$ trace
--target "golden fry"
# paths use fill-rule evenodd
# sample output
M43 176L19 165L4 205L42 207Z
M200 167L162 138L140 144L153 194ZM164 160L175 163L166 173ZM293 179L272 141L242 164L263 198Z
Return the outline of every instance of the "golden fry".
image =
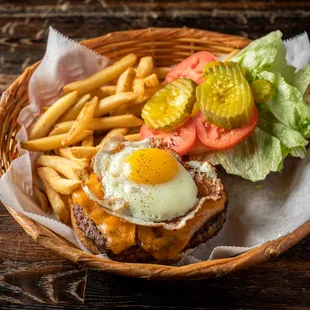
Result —
M129 141L139 141L141 140L141 136L140 133L135 133L137 134L133 134L125 135L125 139Z
M84 140L83 140L81 145L84 146L94 146L94 136L92 135L87 136Z
M104 98L105 96L106 98L106 94L100 89L102 88L97 88L99 89L96 89L90 92L91 97L98 97L99 100Z
M45 179L52 188L57 192L61 194L67 195L72 194L73 191L80 187L82 182L79 180L74 180L62 178L57 172L57 171L52 168L48 167L41 167L43 168L39 168L44 176Z
M73 144L72 140L73 141L75 141L76 137L80 134L85 130L86 130L90 123L94 115L98 105L98 99L97 97L93 97L92 101L87 102L79 114L76 120L65 137L63 138L62 142L61 142L63 146Z
M27 150L30 151L35 151L40 152L54 150L63 147L62 142L63 138L67 135L65 134L58 134L60 135L55 135L37 139L31 140L21 143L22 148ZM74 144L81 141L86 137L94 132L90 130L85 130L75 138L72 142L72 144ZM67 133L74 122L75 121L69 121L67 122L71 122L69 127L67 131L63 131Z
M29 136L30 140L41 138L47 136L47 135L60 117L65 113L67 109L75 104L77 99L78 93L77 91L73 91L73 92L66 95L57 100L54 104L51 105L49 109L40 116L30 131Z
M159 81L157 75L154 73L144 78L144 82L146 87L155 87L159 85Z
M75 90L79 90L79 95L83 95L92 91L102 86L103 85L108 83L117 77L129 67L133 67L137 59L137 56L133 54L129 54L124 57L112 65L107 67L101 71L96 73L93 75L83 80L78 81L70 83L63 87L64 93L68 93Z
M153 94L159 90L159 89L163 87L163 84L159 84L158 86L150 88L146 88L144 94L143 98L141 99L136 99L131 103L136 104L142 104L144 103L153 96Z
M50 186L45 178L44 172L43 172L42 168L38 168L37 171L38 174L43 183L47 196L54 211L59 221L64 222L62 223L69 224L70 222L70 215L66 207L59 194Z
M73 156L80 159L81 158L85 158L90 159L94 157L98 151L98 148L96 147L90 147L79 146L75 147L71 147L71 149L70 149Z
M116 87L116 94L124 92L127 92L131 91L132 87L133 80L134 80L136 75L136 71L131 67L127 69L120 75Z
M132 87L133 94L135 98L132 102L141 101L144 95L144 80L140 78L136 78L133 82ZM113 116L126 114L127 110L128 110L129 104L122 104L113 111L111 112L113 113L109 114Z
M70 215L70 212L71 214L70 207L69 199L71 199L71 195L66 195L60 194L60 196L67 209ZM70 219L70 224L71 222L71 217Z
M90 123L88 128L89 130L100 131L109 130L114 128L123 127L129 128L132 127L140 126L143 124L143 120L140 119L134 116L135 115L125 114L127 115L109 116L98 118L93 118L91 123ZM56 125L54 130L53 131L57 132L57 134L61 133L65 133L69 131L71 127L74 123L74 121L68 121L66 122L60 123ZM53 136L49 137L47 138L52 138Z
M117 77L110 81L109 84L116 87L119 77L118 75Z
M64 115L60 119L61 122L71 120L75 120L86 103L91 99L91 95L90 94L86 94Z
M153 58L150 56L145 56L140 59L137 69L137 77L140 78L144 78L148 76L152 73L153 69Z
M130 114L135 115L133 116L139 117L141 116L142 110L145 104L145 103L142 102L141 104L134 104L130 105L127 109L127 113Z
M108 86L103 86L100 88L103 93L107 96L110 96L115 94L116 92L116 85L106 85Z
M47 213L48 212L50 208L49 207L49 202L47 198L45 193L35 184L33 184L33 188L35 197L38 199L39 203L39 205L42 210L43 211Z
M55 125L53 129L49 134L49 137L66 134L70 129L73 124L74 124L74 120L69 121L61 122Z
M125 135L129 132L129 129L127 128L115 128L111 130L110 130L102 140L98 146L96 147L99 148L100 148L104 142L105 142L111 137L119 134L124 136Z
M76 163L80 166L81 169L89 167L90 164L88 159L79 159L73 156L71 152L70 147L64 147L66 148L62 148L58 149L58 155L65 158L70 160ZM93 138L93 135L92 136Z
M159 80L164 80L166 77L168 73L172 68L170 67L156 67L158 68L153 68L153 71L157 76Z
M123 92L125 93L121 93L109 96L101 100L100 101L97 109L95 113L96 118L97 117L102 116L107 114L111 111L119 107L124 104L134 100L135 96L133 92Z
M133 83L133 85L132 89L136 97L136 100L142 100L144 96L145 92L145 88L144 79L140 78L136 78Z
M69 159L54 155L41 155L36 162L37 167L38 166L43 166L52 168L63 175L67 178L73 180L78 180L82 178L82 176L86 174L86 170L82 168L79 164L70 160Z

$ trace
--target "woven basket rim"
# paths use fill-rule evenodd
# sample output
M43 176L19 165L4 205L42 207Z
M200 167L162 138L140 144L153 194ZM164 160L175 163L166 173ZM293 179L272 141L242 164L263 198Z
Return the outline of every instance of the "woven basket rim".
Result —
M208 261L204 261L189 265L178 267L165 265L153 264L124 263L100 258L82 251L66 240L17 211L5 205L8 211L30 236L44 246L56 252L62 256L72 261L88 268L102 270L110 273L133 277L153 279L199 279L225 275L231 272L248 268L277 256L296 244L310 233L310 221L305 223L291 233L274 240L266 242L248 251L231 258L219 259ZM114 42L121 41L125 34L127 40L134 40L149 39L154 36L159 35L166 39L170 37L174 39L191 38L198 41L203 39L212 42L216 41L217 37L221 37L222 42L235 42L236 47L249 44L250 40L238 36L191 28L149 28L134 30L114 32L95 38L80 42L90 48L94 48L99 42L102 46L107 42ZM11 85L7 90L3 92L0 102L0 122L6 117L6 109L11 99L12 94L35 69L41 62L37 62L25 70Z

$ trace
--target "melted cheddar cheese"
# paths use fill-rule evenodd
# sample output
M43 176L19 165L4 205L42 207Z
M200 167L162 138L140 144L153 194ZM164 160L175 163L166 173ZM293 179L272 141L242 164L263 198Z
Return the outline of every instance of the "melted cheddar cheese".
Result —
M106 213L103 207L89 199L82 189L79 189L74 192L72 196L72 200L73 204L78 203L82 208L83 206L84 211L91 220L93 220L99 230L101 231L105 238L108 246L115 254L117 254L125 250L131 246L136 244L136 225L129 223L125 222L119 218L113 216ZM93 172L86 184L90 189L99 199L103 199L104 195L102 191L101 186L97 179L95 174Z
M156 259L162 261L175 259L180 252L184 249L196 231L200 228L211 218L225 208L226 197L224 193L219 201L208 200L196 214L195 218L188 220L186 226L178 230L172 231L166 230L161 227L154 227L140 226L126 222L121 219L111 215L105 212L103 207L89 199L82 189L74 191L72 198L72 203L77 203L82 207L89 218L94 221L98 228L103 234L106 240L108 246L116 255L134 245L139 244L145 251L150 253ZM86 184L89 188L98 198L103 199L104 195L101 186L93 172Z

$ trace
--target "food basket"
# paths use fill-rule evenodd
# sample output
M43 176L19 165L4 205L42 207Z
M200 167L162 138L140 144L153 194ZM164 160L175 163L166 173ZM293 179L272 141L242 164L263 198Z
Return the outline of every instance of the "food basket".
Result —
M305 237L310 233L310 222L306 223L291 233L275 240L267 242L239 255L229 258L206 261L180 267L163 265L123 263L105 259L82 251L65 239L20 213L6 206L9 212L30 236L44 246L56 252L60 255L82 266L124 276L154 279L198 279L225 275L234 271L245 269L277 256L282 253ZM188 56L198 51L206 50L217 55L226 54L244 47L249 43L249 39L236 36L201 30L182 28L150 28L148 29L118 32L111 33L104 36L81 42L83 44L101 54L115 60L129 53L134 53L138 56L152 55L155 60L157 66L169 66L177 63ZM26 69L22 75L3 93L0 103L0 121L2 125L0 133L0 176L5 173L14 159L19 156L16 146L15 136L19 129L17 118L21 109L29 104L28 95L28 84L31 76L40 63L36 63Z

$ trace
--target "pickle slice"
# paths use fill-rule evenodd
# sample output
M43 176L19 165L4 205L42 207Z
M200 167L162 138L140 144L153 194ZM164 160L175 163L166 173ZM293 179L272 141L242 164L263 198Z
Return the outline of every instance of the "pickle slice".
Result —
M191 114L193 106L196 100L195 93L196 84L190 79L181 78L167 85L156 92L147 102L143 108L141 115L148 126L155 130L170 130L184 122Z
M223 62L216 61L208 64L204 69L203 77L206 81L199 85L196 90L197 101L204 116L209 122L226 129L231 129L241 127L249 121L254 111L254 101L252 92L249 84L244 75L243 69L241 68L239 64L232 62L223 63Z
M254 101L258 103L265 103L269 100L272 95L272 91L273 87L272 83L266 80L256 80L251 83L251 89L254 97Z

